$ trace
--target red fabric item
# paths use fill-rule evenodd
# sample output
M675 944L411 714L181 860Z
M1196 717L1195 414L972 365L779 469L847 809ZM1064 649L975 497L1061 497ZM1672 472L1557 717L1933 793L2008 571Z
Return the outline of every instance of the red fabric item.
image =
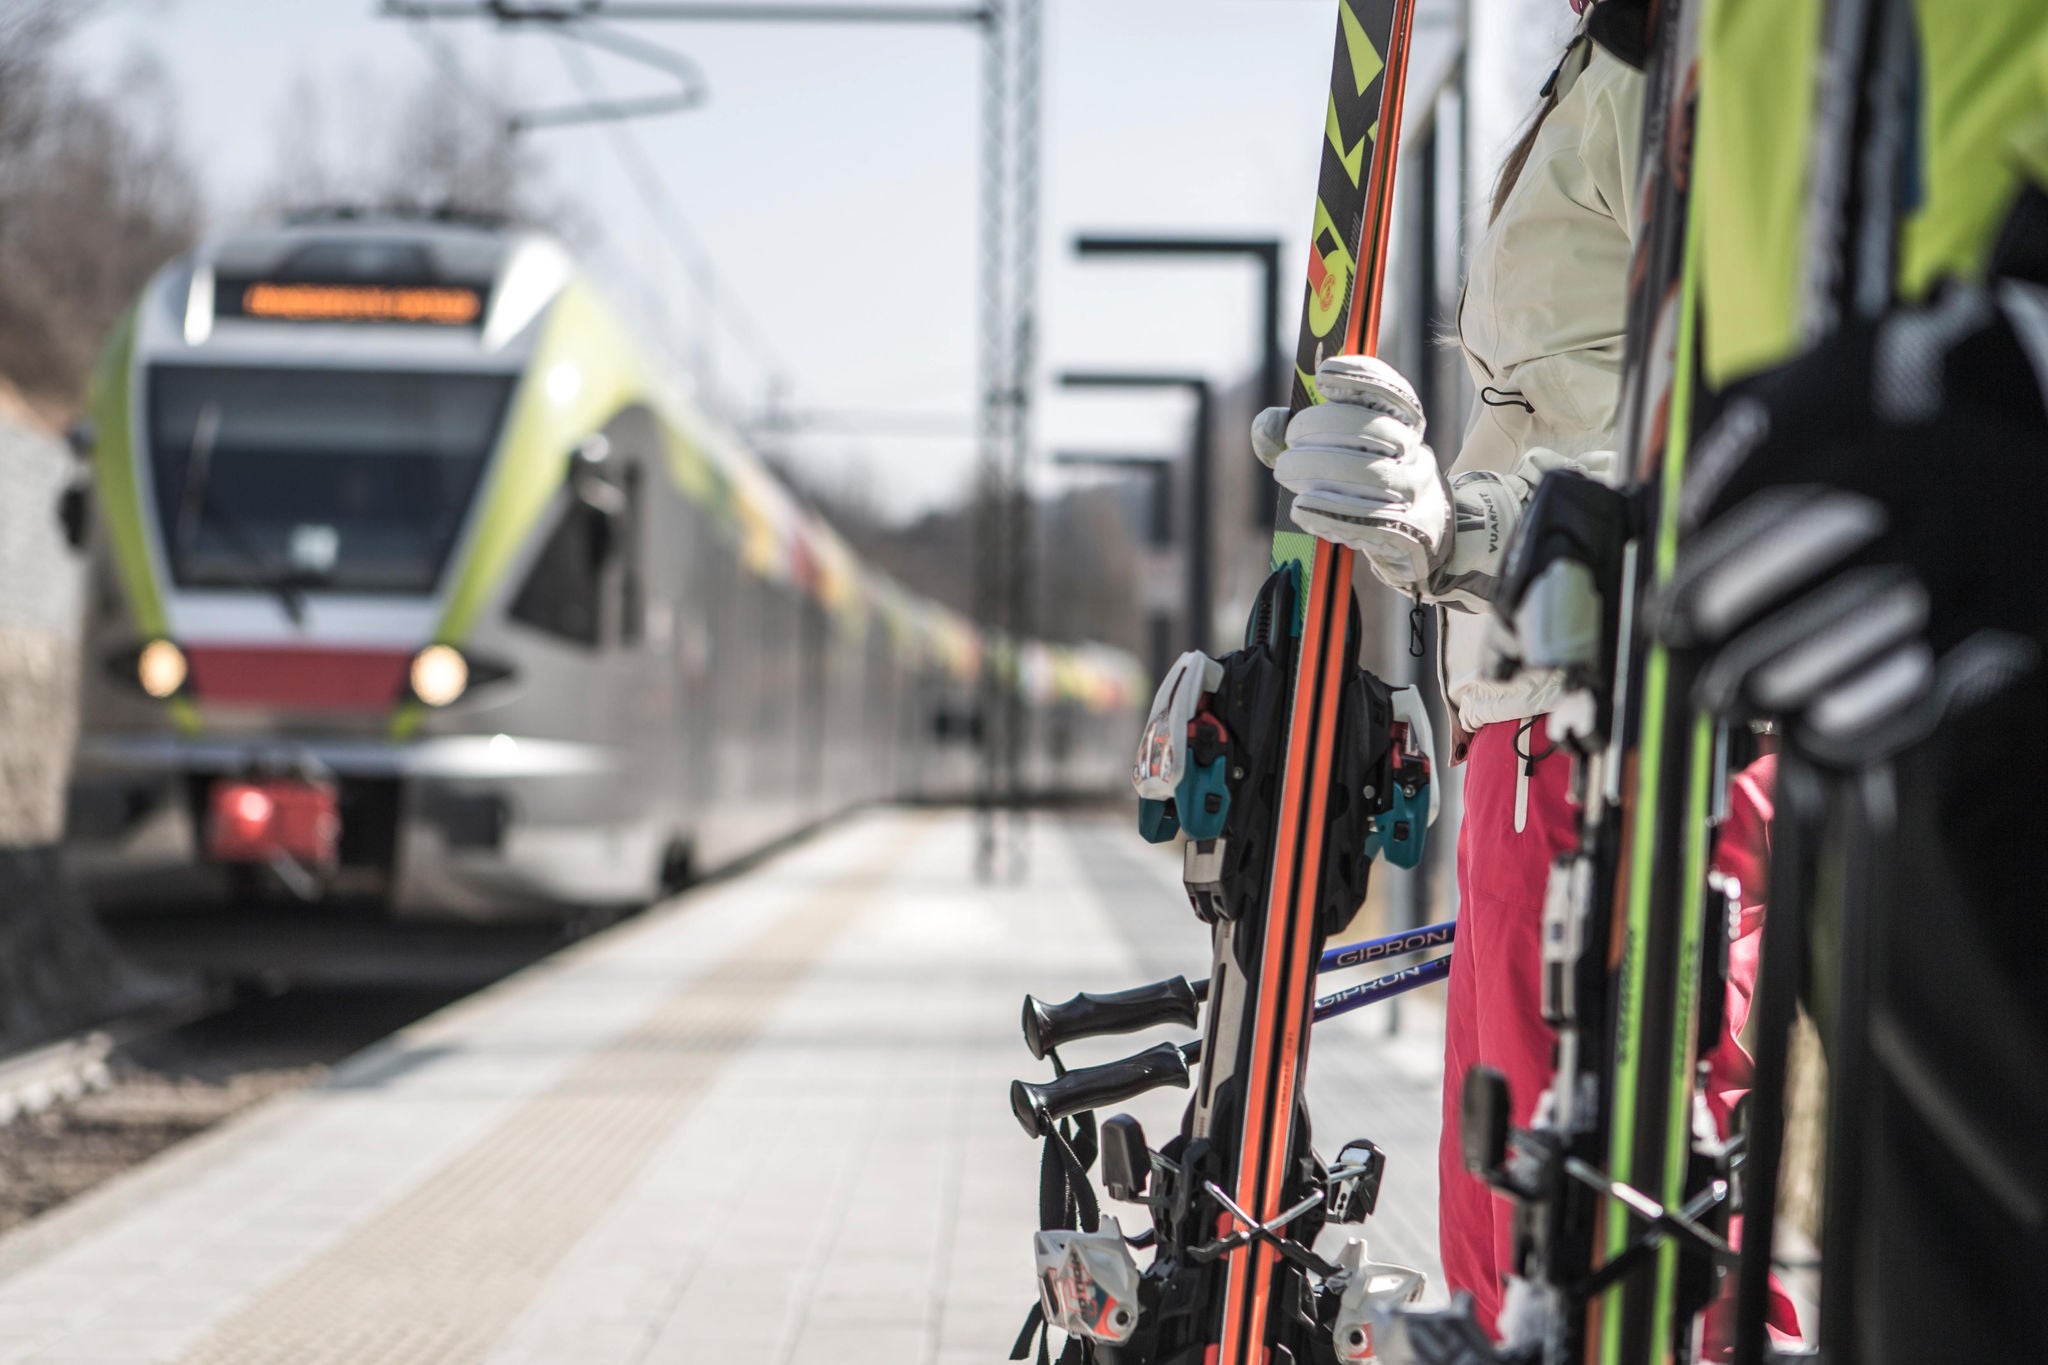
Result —
M1756 982L1768 880L1776 755L1764 755L1743 770L1731 783L1729 814L1718 830L1710 867L1739 884L1737 919L1730 948L1730 968L1724 1027L1718 1046L1709 1054L1706 1099L1720 1133L1727 1134L1733 1108L1753 1083L1754 1061L1738 1040L1748 1018ZM1700 1358L1708 1362L1732 1359L1735 1313L1733 1276L1723 1281L1722 1294L1707 1312ZM1774 1275L1766 1322L1774 1341L1793 1342L1800 1340L1796 1309ZM1730 1243L1741 1247L1741 1218L1731 1219Z
M1511 1088L1513 1124L1525 1126L1552 1076L1554 1034L1540 1019L1541 910L1551 863L1575 844L1575 812L1568 800L1569 759L1561 753L1527 762L1515 752L1539 756L1547 749L1546 726L1540 719L1525 735L1516 723L1487 724L1472 737L1465 762L1464 807L1458 842L1459 925L1448 985L1442 1127L1439 1155L1439 1250L1449 1286L1472 1294L1479 1322L1491 1334L1501 1299L1502 1277L1511 1267L1512 1205L1463 1169L1458 1133L1458 1102L1464 1073L1480 1062L1504 1072ZM1519 833L1514 821L1519 772L1529 768L1525 819Z
M1747 1021L1756 977L1769 866L1769 824L1772 817L1776 756L1765 755L1737 774L1731 785L1729 813L1718 832L1710 867L1739 884L1739 914L1730 952L1730 978L1725 1030L1719 1046L1709 1055L1711 1084L1706 1097L1718 1126L1725 1134L1733 1106L1748 1089L1753 1079L1753 1060L1737 1040Z
M1490 724L1473 737L1468 752L1458 853L1459 925L1447 997L1439 1213L1440 1254L1449 1287L1471 1293L1480 1326L1493 1334L1505 1275L1512 1270L1512 1204L1464 1171L1459 1141L1458 1099L1465 1070L1480 1062L1500 1070L1510 1081L1513 1124L1525 1126L1553 1074L1554 1033L1540 1018L1541 910L1551 863L1575 844L1575 811L1568 798L1569 758L1549 754L1546 725L1540 719L1525 733L1518 724ZM1712 866L1742 882L1742 910L1732 956L1724 1036L1709 1058L1708 1104L1724 1133L1730 1111L1751 1082L1752 1061L1735 1039L1747 1018L1754 987L1768 865L1768 829L1775 758L1765 757L1736 777L1729 817L1720 830ZM1794 1307L1774 1281L1769 1321L1775 1333L1798 1339ZM1726 1301L1709 1312L1708 1341L1718 1345L1732 1325ZM1524 769L1528 778L1521 829L1516 828L1517 790Z

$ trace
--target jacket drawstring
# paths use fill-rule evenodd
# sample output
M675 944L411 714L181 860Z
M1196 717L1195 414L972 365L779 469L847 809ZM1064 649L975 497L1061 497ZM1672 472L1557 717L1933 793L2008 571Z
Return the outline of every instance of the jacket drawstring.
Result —
M1541 752L1533 752L1528 742L1538 717L1528 717L1519 722L1512 748L1518 760L1513 828L1517 835L1525 830L1527 817L1529 785L1536 764L1554 753L1555 743L1547 744Z
M1517 764L1517 775L1513 827L1517 835L1525 831L1528 806L1528 794L1533 765L1533 761L1521 757ZM1519 758L1523 750L1521 742L1533 727L1533 719L1520 722L1515 747Z

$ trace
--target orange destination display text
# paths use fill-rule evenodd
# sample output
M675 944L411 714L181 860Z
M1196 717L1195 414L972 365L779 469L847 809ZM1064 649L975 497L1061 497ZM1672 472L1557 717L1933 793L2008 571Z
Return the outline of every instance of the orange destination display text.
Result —
M475 290L451 287L384 287L345 285L256 283L245 288L241 308L246 316L309 321L387 322L459 325L475 322L482 304Z

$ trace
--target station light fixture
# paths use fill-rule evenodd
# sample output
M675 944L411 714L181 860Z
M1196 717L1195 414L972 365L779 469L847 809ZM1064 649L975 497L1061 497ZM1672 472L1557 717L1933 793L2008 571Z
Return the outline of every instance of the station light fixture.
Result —
M159 638L150 641L136 654L136 675L140 687L150 697L161 700L170 698L182 689L188 677L189 668L185 653L171 640Z
M414 697L427 706L438 708L450 705L464 694L470 683L470 668L462 653L451 646L437 643L426 646L413 657L409 672L410 687Z

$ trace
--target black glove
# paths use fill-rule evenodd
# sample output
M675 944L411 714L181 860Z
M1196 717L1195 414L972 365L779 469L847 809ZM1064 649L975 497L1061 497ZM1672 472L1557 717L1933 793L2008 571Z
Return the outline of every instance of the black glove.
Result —
M1699 654L1695 701L1722 716L1779 718L1789 741L1824 763L1852 767L1878 761L1927 735L1943 716L2013 685L2038 669L2048 637L2048 521L2039 496L2048 457L2048 290L2007 280L1990 288L1950 288L1935 303L1848 327L1793 363L1736 387L1692 452L1682 494L1681 542L1675 574L1652 608L1653 627L1667 644Z

